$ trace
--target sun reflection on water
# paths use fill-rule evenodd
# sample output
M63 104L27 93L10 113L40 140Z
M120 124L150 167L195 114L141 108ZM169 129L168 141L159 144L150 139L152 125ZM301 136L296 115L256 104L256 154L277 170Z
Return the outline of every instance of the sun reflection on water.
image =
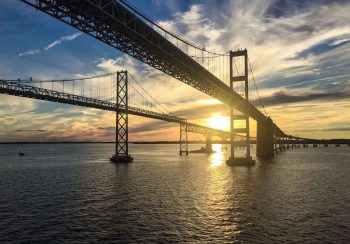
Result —
M217 167L223 164L225 160L224 159L224 153L223 155L221 144L213 144L212 147L215 152L210 155L209 159L211 167Z

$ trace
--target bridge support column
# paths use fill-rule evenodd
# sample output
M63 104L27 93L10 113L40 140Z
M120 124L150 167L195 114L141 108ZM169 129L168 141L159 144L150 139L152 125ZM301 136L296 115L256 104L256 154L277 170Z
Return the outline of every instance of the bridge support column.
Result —
M206 136L206 147L205 149L207 153L211 153L214 152L212 148L212 143L211 136L207 135L209 136Z
M255 165L255 161L252 158L250 154L250 137L249 114L249 97L248 90L249 86L248 81L248 55L247 50L238 50L240 51L230 52L230 88L234 91L234 83L240 82L238 83L244 82L244 98L247 102L247 107L243 114L235 114L235 107L231 101L230 108L230 113L231 151L231 155L228 161L227 159L227 164L234 166L251 166ZM235 141L236 133L242 135L244 138L244 146L246 149L246 154L242 157L235 157ZM234 58L244 57L244 70L240 71L236 68L237 71L235 77L233 70L234 69L233 65L235 62ZM244 121L244 128L235 128L235 121Z
M110 160L114 163L128 163L133 161L133 159L128 153L128 76L127 71L122 71L117 73L116 98L116 137L115 154ZM126 111L121 111L117 108L124 107Z
M188 154L188 131L187 124L180 124L180 154L181 156L184 152L187 156Z
M270 121L264 123L262 122L258 122L257 125L257 144L256 153L258 157L270 157L274 155L274 151L273 132L273 124L271 120L268 120Z
M277 143L278 138L277 137L273 137L273 143L274 149L274 153L277 153L278 151L278 141Z

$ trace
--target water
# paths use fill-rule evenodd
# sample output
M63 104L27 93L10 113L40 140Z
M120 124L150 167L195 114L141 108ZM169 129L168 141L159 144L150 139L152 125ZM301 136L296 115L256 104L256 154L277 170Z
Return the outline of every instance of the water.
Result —
M18 145L0 145L0 243L13 242L54 242L58 243L77 242L91 243L104 242L191 242L216 243L220 242L269 243L317 243L321 242L342 243L349 243L350 235L350 147L311 148L287 150L268 162L257 161L257 166L250 168L230 167L225 164L228 152L213 154L209 156L201 154L191 154L187 156L178 156L178 145L131 145L130 149L134 158L134 163L127 165L116 165L109 163L108 159L113 151L113 144L73 144L51 145L23 145L23 150L27 155L21 159L18 155ZM200 148L197 144L191 148Z

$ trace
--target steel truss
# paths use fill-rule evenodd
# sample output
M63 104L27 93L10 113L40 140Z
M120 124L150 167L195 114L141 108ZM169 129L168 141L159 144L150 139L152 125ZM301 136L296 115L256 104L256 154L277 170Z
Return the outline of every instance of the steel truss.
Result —
M231 154L230 158L227 162L233 165L250 165L255 164L251 157L250 152L250 136L249 113L249 107L245 110L239 114L235 114L236 107L231 102L230 111L231 149ZM244 98L247 102L247 106L249 103L249 99L248 68L248 55L247 50L240 51L230 52L230 88L234 91L234 83L243 81L244 87ZM245 141L244 146L246 149L246 153L244 157L236 157L235 152L235 136L234 138L235 133L240 133L245 137ZM233 65L235 57L244 57L244 75L236 74L239 76L233 76ZM235 128L235 121L244 121L244 128Z
M180 123L180 154L181 156L184 152L187 156L188 154L188 126L189 125Z
M116 140L115 155L110 160L117 163L122 162L122 163L126 162L130 162L134 159L128 154L128 76L127 71L117 72L116 97ZM119 108L123 108L123 110L117 109Z
M239 111L243 112L248 109L250 118L251 117L258 121L264 121L268 119L256 108L231 89L219 79L181 50L152 28L125 6L116 0L20 0L48 14L59 20L64 22L113 47L191 86L229 105L234 104ZM274 124L273 133L280 136L286 135Z

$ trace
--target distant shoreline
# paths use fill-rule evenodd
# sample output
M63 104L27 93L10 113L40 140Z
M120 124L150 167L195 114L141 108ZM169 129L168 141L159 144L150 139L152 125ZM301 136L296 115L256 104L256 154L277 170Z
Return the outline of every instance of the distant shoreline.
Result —
M76 141L59 141L57 142L0 142L0 145L9 145L14 144L12 145L25 144L115 144L115 142L94 142L90 141L86 142ZM321 139L316 141L319 144L324 144L322 143L329 144L338 144L336 143L345 144L350 144L350 139L335 139L323 140ZM178 144L181 142L177 141L141 141L137 142L128 142L131 144ZM228 141L212 141L212 144L230 144L230 142ZM207 142L203 141L190 141L187 143L192 144L204 144ZM255 140L250 143L255 144ZM311 145L314 142L310 142Z
M115 142L88 142L70 141L63 141L59 142L0 142L0 145L9 144L115 144ZM145 141L141 142L130 142L128 143L135 144L179 144L179 141ZM205 141L191 141L190 144L201 144L205 143ZM221 143L219 142L213 142L216 143Z

